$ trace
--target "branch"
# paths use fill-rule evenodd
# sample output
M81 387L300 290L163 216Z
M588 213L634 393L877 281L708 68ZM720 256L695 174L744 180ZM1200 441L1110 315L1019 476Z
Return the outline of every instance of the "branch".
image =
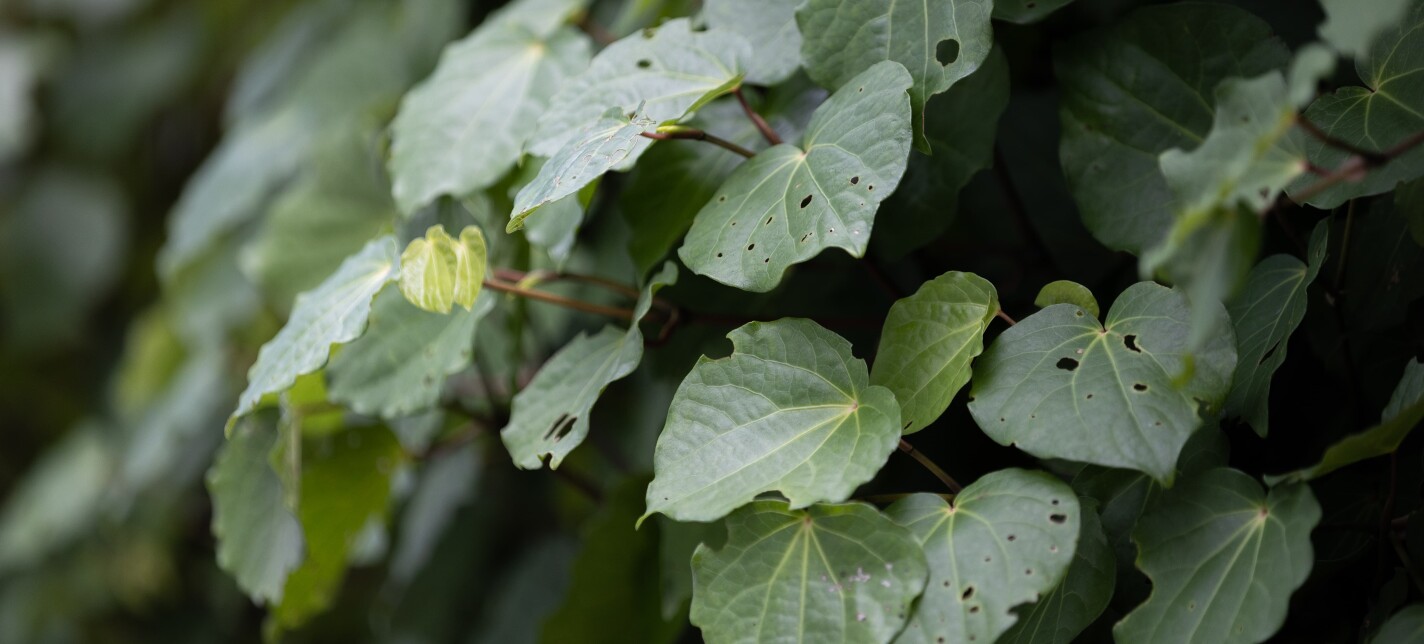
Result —
M1355 153L1337 168L1324 175L1321 180L1291 197L1297 203L1304 203L1324 191L1343 181L1359 181L1371 170L1382 166L1407 153L1424 142L1424 130L1414 134L1388 149L1381 152L1374 152L1365 150Z
M1007 314L1000 308L996 313L996 317L997 317L1005 321L1011 326L1016 325L1016 321Z
M912 457L916 460L946 485L953 493L957 494L963 489L951 476L938 466L934 462L908 442L902 438L899 442L899 449Z
M1329 146L1345 151L1357 156L1369 159L1376 164L1382 164L1389 159L1383 153L1365 149L1335 137L1327 133L1301 115L1297 115L1296 122L1306 132Z
M771 127L765 119L750 106L744 95L740 86L732 92L739 102L743 110L765 139L772 145L778 145L784 142L778 135Z
M665 126L659 128L659 131L641 133L644 137L656 140L673 140L677 139L706 141L747 158L751 158L755 153L734 143L708 133L700 129L684 126Z
M498 291L552 304L575 310L630 321L634 320L634 310L596 304L541 291L526 288L494 279L486 279L483 283L484 287Z

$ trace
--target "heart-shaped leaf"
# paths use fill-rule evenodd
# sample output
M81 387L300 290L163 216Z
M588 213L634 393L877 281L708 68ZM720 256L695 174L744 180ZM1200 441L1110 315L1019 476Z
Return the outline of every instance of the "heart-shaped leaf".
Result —
M963 489L951 504L935 494L916 494L897 502L885 511L892 520L909 529L924 549L930 568L929 580L908 625L896 641L905 644L949 642L993 642L1019 619L1012 609L1038 600L1060 583L1074 557L1081 518L1078 498L1067 485L1045 473L1006 468L989 474Z
M278 433L269 420L263 421L260 414L244 420L234 429L229 441L223 446L207 476L207 487L213 503L212 531L217 545L217 561L220 567L232 575L242 589L258 602L280 603L287 576L300 565L304 554L304 542L301 524L284 503L282 484L269 461Z
M534 180L523 187L516 196L510 220L506 227L506 233L522 229L524 220L537 208L576 193L628 158L635 158L653 142L642 135L656 129L657 123L640 111L625 114L620 108L612 108L600 119L588 125L587 129L543 164Z
M1132 536L1139 548L1138 567L1153 581L1152 595L1114 627L1114 639L1121 644L1253 644L1269 638L1282 625L1291 593L1305 581L1314 562L1310 533L1321 517L1321 509L1306 485L1296 484L1272 488L1268 495L1252 477L1224 467L1190 477L1166 492L1161 502L1144 514Z
M1056 458L1143 471L1169 485L1181 447L1202 422L1198 407L1217 408L1226 396L1236 362L1235 343L1224 307L1212 302L1206 303L1223 332L1212 337L1201 351L1187 353L1189 306L1183 294L1146 281L1129 288L1120 295L1102 325L1079 306L1055 304L1026 318L1000 335L976 365L969 409L978 425L992 438L1044 458Z
M908 70L913 80L910 91L916 146L925 153L932 152L925 136L926 105L930 97L942 92L980 67L991 49L993 32L990 22L993 5L989 0L809 0L798 9L797 18L803 38L801 57L810 78L828 89L841 89L853 83L856 76L881 61L896 61Z
M817 504L803 510L791 510L784 501L755 501L727 517L728 540L719 551L700 545L692 558L694 587L690 621L701 629L708 642L809 642L882 643L890 641L905 622L912 602L926 585L926 558L913 536L868 505L857 503L835 505Z
M972 273L950 272L923 284L916 293L895 303L887 314L871 375L871 383L891 389L900 405L902 432L908 434L919 431L939 417L970 378L970 362L983 351L983 334L998 311L997 293L992 284Z
M1081 308L1089 315L1095 318L1100 316L1100 309L1095 297L1087 287L1069 280L1058 280L1047 284L1041 288L1034 301L1034 305L1040 308L1046 308L1055 304L1070 304Z
M865 363L852 356L850 342L806 319L785 319L770 323L752 322L729 333L735 351L730 357L714 360L703 357L679 386L669 409L667 422L657 442L654 458L655 477L647 491L647 515L659 512L679 521L706 521L719 518L765 491L780 491L796 510L821 501L841 502L877 472L895 448L899 437L900 410L890 390L870 385Z
M594 57L588 69L568 82L551 100L527 149L537 156L552 157L574 137L612 110L625 114L637 110L657 125L678 120L715 98L738 87L751 56L751 47L744 39L730 32L719 30L694 31L689 19L679 18L633 34L609 46Z
M795 16L800 0L710 0L704 3L703 18L711 29L728 31L744 37L752 46L752 54L746 62L746 82L760 85L775 85L783 82L799 69L802 40Z
M467 226L456 241L438 223L427 230L425 237L412 240L401 255L400 291L410 303L423 310L438 313L448 313L456 303L468 311L472 309L481 289L486 271L487 251L483 234L478 226Z
M905 93L911 78L897 62L881 62L855 77L816 110L800 147L783 143L761 152L738 167L697 215L678 255L692 271L743 290L765 292L777 286L788 266L810 259L828 247L840 248L859 258L866 250L878 204L894 191L905 170L909 148L909 105Z

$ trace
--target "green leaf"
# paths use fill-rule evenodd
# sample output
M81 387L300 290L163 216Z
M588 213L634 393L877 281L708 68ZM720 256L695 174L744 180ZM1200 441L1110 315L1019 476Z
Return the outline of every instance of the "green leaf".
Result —
M499 27L505 30L522 29L540 37L547 37L585 10L590 0L516 0L505 5L488 16L482 24L491 27Z
M958 494L952 505L937 495L920 493L898 501L885 512L895 522L908 528L924 549L930 568L929 581L909 623L896 641L903 644L980 641L993 642L1019 619L1012 609L1020 605L1035 602L1059 584L1074 558L1081 516L1077 495L1065 484L1046 473L1007 468L985 475Z
M1313 466L1283 475L1266 477L1270 485L1312 480L1354 463L1395 452L1410 432L1424 420L1424 363L1416 359L1407 364L1402 377L1383 412L1380 423L1362 432L1346 437L1327 448L1321 460Z
M693 31L689 19L676 19L631 35L609 46L597 54L586 71L570 80L552 99L527 150L538 156L551 157L568 146L571 140L613 111L625 114L636 110L657 125L677 121L713 99L738 87L751 56L751 46L737 35L721 30Z
M1002 48L991 51L981 68L945 92L930 99L925 111L936 116L926 122L924 134L935 150L933 156L912 151L903 179L878 214L872 246L873 253L887 260L895 259L940 237L954 220L958 210L961 192L979 172L992 166L998 121L1009 103L1009 68Z
M993 18L1017 24L1031 24L1042 20L1054 12L1072 2L1074 0L999 0L993 4Z
M1114 591L1116 568L1113 550L1109 545L1096 510L1097 502L1083 497L1079 502L1082 508L1079 535L1073 559L1061 583L1035 603L1020 611L1020 619L997 641L1001 644L1069 644L1106 609Z
M714 521L766 491L780 491L796 510L818 502L838 502L847 499L857 486L870 480L895 449L900 435L900 412L893 393L883 387L870 385L865 363L853 357L850 343L807 319L784 319L768 323L752 322L729 333L734 349L730 357L713 360L703 356L677 389L654 453L655 478L647 489L647 516L658 512L678 521Z
M467 37L448 46L432 76L406 94L392 128L393 141L390 160L394 197L407 214L440 195L464 195L494 185L519 159L550 99L567 81L587 68L591 55L589 38L567 26L544 34L527 28L514 18L516 11L529 11L537 2L516 2L497 13Z
M1314 281L1324 260L1327 246L1328 225L1318 225L1310 240L1309 265L1290 255L1274 255L1262 261L1251 272L1242 291L1229 308L1235 331L1238 359L1230 393L1224 407L1226 415L1244 417L1261 438L1267 436L1269 394L1272 377L1285 360L1290 336L1304 318L1307 305L1307 288Z
M87 423L72 429L27 472L25 478L7 494L0 517L0 575L37 566L56 551L71 545L93 528L103 511L106 490L111 484L116 462L105 440L106 428Z
M902 434L911 434L929 425L944 412L960 389L970 381L970 362L983 351L983 334L999 309L997 293L992 284L972 273L949 272L923 284L912 296L894 302L886 318L870 379L871 384L889 388L900 404Z
M1100 309L1095 297L1087 287L1069 280L1058 280L1047 284L1041 288L1034 301L1034 305L1041 309L1057 304L1069 304L1081 308L1089 315L1095 318L1100 317Z
M552 261L556 270L561 269L572 253L579 230L583 223L587 209L601 181L595 179L576 192L539 207L540 214L531 221L525 219L524 234L530 245L547 253ZM512 200L527 185L537 178L547 160L536 158L526 160L509 189L508 195Z
M654 644L674 641L686 625L680 617L665 621L662 617L658 565L658 531L652 525L637 529L633 526L639 512L639 494L645 479L626 479L611 489L610 497L583 530L583 547L573 563L566 601L547 619L539 641L555 644L570 642L620 644L631 642Z
M238 406L232 415L234 419L252 411L265 395L282 391L291 386L299 376L317 371L326 363L331 345L348 342L358 337L365 328L372 298L399 273L398 248L392 236L375 239L349 258L317 288L298 296L288 322L275 337L262 346L256 361L248 372L248 385L239 398Z
M403 456L400 446L391 432L383 427L351 428L338 433L303 441L298 512L307 547L307 558L287 579L281 602L274 607L269 617L269 628L288 630L300 626L330 605L340 587L356 539L369 524L385 525L392 478Z
M270 465L269 456L277 443L278 433L270 421L253 416L239 423L219 453L206 479L213 506L212 530L216 543L218 565L235 579L239 587L257 602L276 605L281 602L288 575L301 564L305 551L302 526L284 503L282 483Z
M1313 562L1310 534L1322 513L1307 485L1273 487L1268 494L1252 478L1236 470L1220 468L1184 480L1141 518L1133 537L1139 548L1138 567L1153 581L1152 595L1114 627L1114 639L1121 644L1150 643L1156 644L1191 643L1231 644L1263 642L1279 629L1285 618L1290 594L1306 580Z
M710 0L704 3L702 17L710 28L734 33L746 39L752 46L751 56L746 62L746 82L761 85L776 85L786 80L799 69L802 38L796 22L796 9L801 0Z
M1412 604L1397 612L1385 622L1376 635L1370 640L1371 644L1418 644L1424 641L1424 604Z
M1184 294L1146 281L1128 288L1117 298L1103 325L1076 305L1058 303L1031 315L1001 334L980 360L975 372L969 409L980 428L1000 444L1012 444L1033 455L1144 471L1165 484L1170 484L1181 447L1202 423L1197 407L1217 408L1225 400L1236 361L1235 342L1224 307L1208 301L1221 332L1194 354L1187 352L1189 306Z
M725 522L700 523L696 522L679 522L660 516L657 522L660 537L659 550L661 577L662 616L670 620L685 608L693 593L693 573L690 562L694 552L702 543L719 550L726 540Z
M700 545L692 559L694 587L691 621L709 642L818 642L881 643L890 641L905 622L913 601L926 585L926 558L913 536L866 504L813 505L804 510L793 510L783 501L766 500L751 503L727 517L728 541L719 551Z
M697 216L678 255L692 271L743 290L766 292L777 286L788 266L810 259L827 247L837 247L859 258L865 252L878 204L894 191L905 170L909 144L909 108L905 92L911 80L899 63L882 62L866 70L830 97L814 114L801 147L785 144L766 149L737 168Z
M625 332L609 324L593 337L582 333L548 360L526 387L514 397L510 421L501 431L501 438L518 468L539 469L547 456L550 469L557 469L564 458L586 438L589 430L589 415L602 392L610 384L631 374L643 357L643 337L638 324L651 308L654 295L660 288L676 283L677 271L670 261L644 288L636 305L630 326Z
M1418 52L1424 45L1424 0L1411 0L1407 14L1378 34L1364 53L1356 58L1356 72L1366 87L1345 87L1316 99L1304 113L1303 117L1334 138L1373 151L1386 151L1424 130L1424 62L1416 55L1394 55L1398 52ZM1344 181L1307 199L1310 205L1323 209L1332 209L1353 198L1384 193L1395 188L1400 181L1408 181L1424 174L1424 146L1415 146L1412 150L1382 166L1372 169L1358 182ZM1303 145L1311 163L1322 168L1339 168L1352 155L1311 136ZM1287 189L1293 197L1317 181L1315 177L1305 176ZM1384 13L1354 8L1350 11L1374 19Z
M498 296L491 292L482 294L471 311L456 309L451 314L425 312L411 304L395 289L388 288L377 296L373 304L368 329L332 359L326 371L331 401L344 405L358 413L392 419L407 416L436 406L447 377L471 364L476 325L495 305Z
M944 91L979 68L992 48L993 34L990 20L993 6L991 0L918 0L910 3L893 0L809 0L798 9L797 20L804 38L801 50L802 61L811 78L828 89L838 90L855 83L858 75L882 61L896 61L908 70L913 82L910 92L916 147L927 154L932 150L925 135L927 115L926 106L931 97Z
M427 229L425 237L412 240L401 255L399 286L401 292L409 302L422 310L439 313L448 313L456 303L468 311L472 309L481 289L486 271L487 253L484 236L479 226L469 225L461 232L458 242L447 234L442 225L437 224Z
M1327 19L1319 27L1318 32L1321 38L1346 57L1359 58L1368 55L1372 43L1376 37L1398 24L1406 18L1411 0L1319 0Z
M641 135L656 130L657 123L640 108L636 112L625 114L618 108L609 109L602 118L590 124L586 130L550 158L541 168L536 178L519 191L505 232L513 232L522 228L524 221L536 208L575 194L626 159L636 159L653 141Z
M1290 55L1266 23L1243 10L1220 4L1178 4L1140 8L1112 27L1078 36L1055 49L1055 68L1063 94L1061 114L1063 130L1060 153L1063 169L1084 223L1097 239L1112 249L1139 253L1159 241L1172 224L1176 201L1159 167L1158 155L1172 148L1192 149L1205 140L1213 121L1213 91L1221 81L1231 77L1253 77L1285 66Z

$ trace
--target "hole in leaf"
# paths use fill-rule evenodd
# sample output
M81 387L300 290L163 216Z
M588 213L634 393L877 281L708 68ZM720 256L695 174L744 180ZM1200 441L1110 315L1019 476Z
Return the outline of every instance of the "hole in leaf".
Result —
M1051 502L1052 505L1059 505L1060 502L1059 499L1052 499Z
M1031 569L1025 569L1025 575L1029 575L1030 576L1033 574L1033 570Z
M577 418L566 413L561 415L544 435L544 440L557 442L563 439L571 430Z
M859 177L857 176L853 176L850 180L851 185L855 185L859 183Z
M960 597L961 601L966 601L973 597L975 590L972 585L966 587L966 588Z
M958 57L960 49L960 44L957 40L951 39L945 39L936 44L936 59L941 65L946 66L950 65L956 61Z
M814 196L809 194L800 202L800 207L804 209L810 204Z
M769 257L764 259L764 263L768 263L769 265Z
M1279 342L1272 345L1262 356L1259 360L1257 365L1264 364L1274 353L1279 346Z
M1084 315L1084 311L1080 310L1079 310L1075 312L1075 316L1078 317L1083 317Z
M980 608L980 606L976 605L969 607L969 612L971 613L975 613L979 612Z
M1074 371L1079 366L1079 362L1076 359L1065 357L1058 360L1055 366L1060 369L1068 371Z
M1094 396L1094 394L1090 393L1085 396L1085 399L1092 399Z
M1129 350L1140 353L1141 351L1137 343L1137 335L1133 334L1124 335L1124 344Z
M646 69L651 67L651 61L647 59L642 59L637 61L636 65L641 69Z
M1067 519L1066 515L1062 514L1051 514L1049 518L1052 523L1059 524L1063 524Z
M873 184L868 184L867 189L868 191L872 191L875 189L874 188Z
M749 251L754 249L755 247L755 243L752 243L747 246L747 250Z
M723 253L719 252L715 256L719 258L723 257Z
M719 196L718 201L721 202L725 202L727 198L725 195L721 195L723 196Z
M1136 383L1133 385L1133 389L1138 392L1145 392L1148 390L1148 386L1142 383Z
M1016 540L1016 535L1010 533L1007 537L1007 541L1012 542Z
M774 216L769 216L766 222L764 223L769 226L772 222L774 218Z

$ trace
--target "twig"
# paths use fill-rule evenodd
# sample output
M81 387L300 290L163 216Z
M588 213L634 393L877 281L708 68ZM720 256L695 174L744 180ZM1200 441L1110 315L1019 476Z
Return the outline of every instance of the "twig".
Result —
M483 283L484 287L499 291L580 311L629 321L633 321L634 311L630 309L601 305L565 297L551 293L521 287L515 284L506 283L496 279L486 279Z
M869 495L855 499L865 502L877 505L887 505L919 493L893 493L889 494L883 494ZM950 502L955 498L955 494L934 494Z
M1000 308L996 313L996 317L997 317L1007 322L1011 326L1016 325L1016 321L1008 315Z
M643 132L642 136L656 140L694 140L705 141L723 148L746 158L754 157L755 153L736 144L696 128L681 126L665 126L656 132Z
M899 442L899 449L916 460L947 486L953 493L958 494L963 488L952 477L921 452L912 445L902 438Z
M1347 180L1354 181L1361 180L1369 170L1379 167L1403 155L1424 142L1424 130L1407 138L1390 148L1380 152L1360 151L1366 154L1355 153L1337 168L1324 176L1321 180L1292 196L1297 203L1303 203L1339 183Z
M1297 115L1296 120L1297 124L1306 132L1327 145L1367 159L1376 164L1381 164L1389 159L1383 153L1365 149L1335 137L1325 132L1302 115Z
M764 138L772 145L778 145L784 142L764 118L751 107L745 97L741 87L737 87L733 92L747 116L756 127Z

